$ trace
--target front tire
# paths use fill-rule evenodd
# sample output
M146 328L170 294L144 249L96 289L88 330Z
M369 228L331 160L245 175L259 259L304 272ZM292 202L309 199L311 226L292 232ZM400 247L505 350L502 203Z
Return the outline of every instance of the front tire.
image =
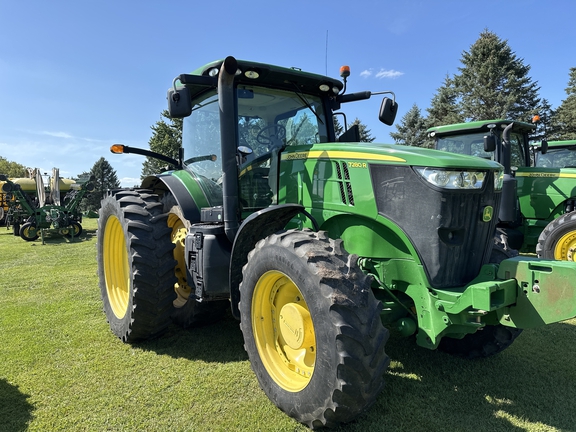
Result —
M570 212L559 217L548 224L540 234L536 248L536 252L539 258L553 260L576 261L576 212Z
M103 200L99 214L97 238L98 258L98 271L102 299L105 313L113 333L124 342L134 342L158 336L165 331L171 322L172 303L175 297L174 286L176 279L174 275L175 261L172 254L174 246L170 240L170 229L166 223L167 215L163 213L158 197L147 190L118 190Z
M243 270L243 280L240 286L241 300L239 306L245 347L261 387L272 401L287 414L310 427L334 427L341 423L350 421L373 404L384 384L383 375L389 362L384 348L389 335L379 319L382 305L374 296L370 287L370 281L357 266L357 255L348 255L341 245L342 241L329 239L326 234L307 231L285 231L270 236L258 242Z

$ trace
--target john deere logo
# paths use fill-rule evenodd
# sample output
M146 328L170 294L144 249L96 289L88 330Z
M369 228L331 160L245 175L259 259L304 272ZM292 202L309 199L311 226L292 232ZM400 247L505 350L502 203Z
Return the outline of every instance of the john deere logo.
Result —
M493 215L493 207L491 206L486 206L483 210L482 219L484 222L488 222L492 219Z

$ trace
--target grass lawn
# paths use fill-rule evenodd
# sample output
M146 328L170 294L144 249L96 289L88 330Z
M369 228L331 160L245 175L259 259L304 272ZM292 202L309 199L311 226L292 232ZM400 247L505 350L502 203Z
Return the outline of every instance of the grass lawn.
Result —
M247 359L238 323L230 317L217 324L192 330L182 330L174 326L160 339L132 346L121 343L110 331L102 309L96 273L96 219L84 219L85 234L71 243L58 236L49 236L43 246L40 241L27 242L0 227L0 431L105 431L303 431L307 429L284 414L271 403L260 389ZM371 410L352 423L341 427L341 431L576 431L576 319L534 330L526 330L510 348L495 357L478 361L467 361L417 347L413 341L393 335L386 348L393 362L387 373L387 386Z

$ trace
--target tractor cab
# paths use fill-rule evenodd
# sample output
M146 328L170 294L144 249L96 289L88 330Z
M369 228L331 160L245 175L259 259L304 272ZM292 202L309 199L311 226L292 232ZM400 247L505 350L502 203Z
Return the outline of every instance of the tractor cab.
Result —
M168 91L169 112L172 118L183 118L182 148L184 153L183 165L199 182L210 207L223 205L223 196L237 193L239 213L244 217L258 210L278 203L280 154L291 147L312 146L316 144L343 141L360 141L357 127L348 129L344 113L334 113L345 103L369 98L374 94L383 94L392 92L365 92L344 94L349 68L340 69L344 82L324 76L303 72L298 69L235 60L228 65L233 73L225 95L219 93L218 86L229 59L211 63L189 75L180 75L174 79L173 88ZM384 97L379 115L380 120L389 125L393 123L397 109L395 100ZM333 114L341 114L344 118L344 134L336 138ZM237 181L231 178L231 171L237 171Z

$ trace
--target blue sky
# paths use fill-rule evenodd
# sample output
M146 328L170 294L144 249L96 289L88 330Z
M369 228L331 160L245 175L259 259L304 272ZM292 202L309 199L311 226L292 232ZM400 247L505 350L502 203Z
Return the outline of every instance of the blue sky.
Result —
M540 94L556 108L565 99L570 67L576 67L576 39L573 28L576 15L576 0L521 1L473 0L417 1L413 0L293 1L254 0L247 2L229 1L69 0L0 0L0 157L48 172L59 167L61 176L72 177L89 170L103 155L116 171L124 187L138 184L143 158L136 155L112 155L109 150L110 144L119 143L147 148L152 126L166 107L166 92L176 75L191 71L208 62L228 56L291 67L337 77L340 65L349 65L352 72L348 82L348 92L394 90L399 106L397 121L415 104L425 113L431 99L446 76L457 73L463 51L468 51L484 29L494 32L531 68L529 75L541 87ZM377 142L393 143L390 134L397 129L380 124L377 119L380 97L349 104L345 108L349 119L360 118L370 129Z

